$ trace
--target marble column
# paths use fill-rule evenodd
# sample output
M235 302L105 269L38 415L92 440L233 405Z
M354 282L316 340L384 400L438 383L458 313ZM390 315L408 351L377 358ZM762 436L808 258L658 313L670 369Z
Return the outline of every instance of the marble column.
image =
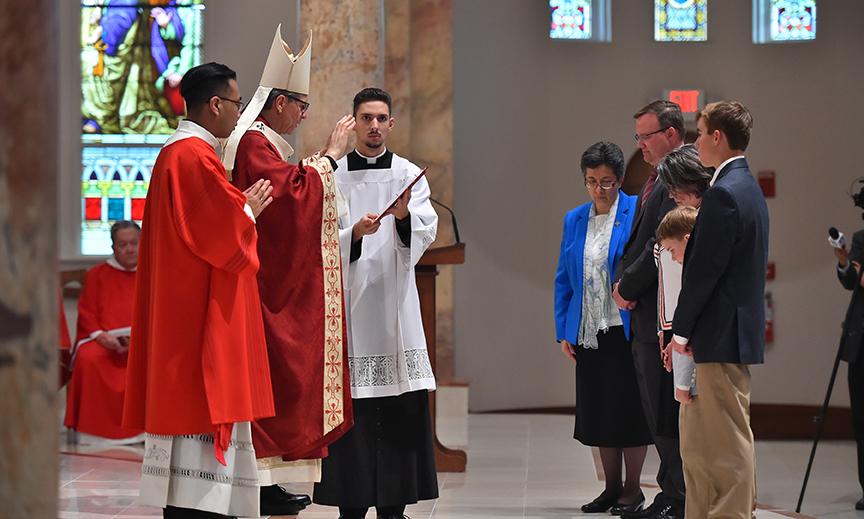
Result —
M335 124L341 116L352 113L352 98L362 87L381 84L383 69L382 53L383 35L381 24L382 0L301 0L300 17L300 33L296 38L298 50L309 31L313 32L310 96L311 105L307 118L300 127L297 143L298 158L307 156L323 148Z
M432 196L452 208L453 200L453 145L452 0L411 0L410 5L410 69L411 93L410 159L418 164L429 167L429 179ZM440 382L445 384L452 381L454 368L453 319L453 282L452 269L460 267L441 267L436 286L437 314L437 375ZM451 245L454 239L449 213L436 206L440 217L437 238L432 247Z
M49 0L30 0L26 2L4 2L0 12L0 76L8 79L0 91L0 396L0 500L3 517L57 517L58 422L57 401L58 312L59 298L56 253L57 86L58 79L56 2Z

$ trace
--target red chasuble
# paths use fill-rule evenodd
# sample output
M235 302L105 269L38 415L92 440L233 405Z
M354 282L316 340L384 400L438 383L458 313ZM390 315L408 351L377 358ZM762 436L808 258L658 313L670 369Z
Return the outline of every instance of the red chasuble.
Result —
M197 136L168 143L161 151L154 167L146 202L142 228L123 421L124 426L142 429L148 433L172 435L217 432L217 439L226 429L225 425L274 415L270 377L256 279L258 264L255 223L244 213L245 197L227 181L224 169L211 144ZM182 121L201 132L205 131L193 123Z
M259 234L258 251L261 262L258 278L275 402L276 416L253 423L253 441L257 458L280 456L286 461L325 457L327 446L344 434L353 423L345 320L334 178L329 160L315 156L298 165L288 164L264 134L253 129L245 133L239 144L232 182L242 191L261 178L272 181L274 202L261 214L257 224Z
M127 354L109 350L93 340L99 332L107 332L131 326L135 284L135 271L120 270L105 262L87 272L79 302L76 344L73 352L72 375L68 387L65 426L81 432L112 439L128 438L140 434L141 430L122 427L122 418L126 376Z

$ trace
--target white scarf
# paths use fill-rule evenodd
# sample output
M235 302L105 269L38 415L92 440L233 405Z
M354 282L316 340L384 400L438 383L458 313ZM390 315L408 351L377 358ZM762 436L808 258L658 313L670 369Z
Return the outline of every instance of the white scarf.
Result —
M620 198L620 193L606 215L596 215L596 207L593 203L590 210L584 251L583 266L582 315L578 342L586 349L598 349L597 335L600 331L607 332L611 324L615 325L611 302L610 275L608 263L609 248L612 232L617 215L617 209Z

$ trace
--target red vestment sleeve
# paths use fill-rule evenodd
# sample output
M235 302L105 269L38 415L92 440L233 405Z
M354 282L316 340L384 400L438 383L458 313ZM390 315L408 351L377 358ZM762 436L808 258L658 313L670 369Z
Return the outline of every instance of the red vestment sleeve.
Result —
M211 158L191 155L179 155L177 162L178 174L170 175L172 183L170 188L174 218L177 233L193 253L214 267L236 274L258 270L255 223L243 212L246 201L245 196L228 182L222 165L214 154ZM186 171L194 174L181 174Z
M99 296L103 293L102 281L102 277L98 275L99 269L91 269L86 274L78 304L78 317L76 333L76 345L81 341L89 338L92 333L98 330L106 331L107 327L101 322L100 317L103 313L101 307L101 299Z

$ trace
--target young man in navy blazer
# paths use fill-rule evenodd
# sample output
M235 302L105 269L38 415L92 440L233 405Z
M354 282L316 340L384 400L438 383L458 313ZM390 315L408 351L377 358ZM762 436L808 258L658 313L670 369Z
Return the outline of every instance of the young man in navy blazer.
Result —
M681 291L673 323L673 339L668 348L693 355L696 363L697 395L690 404L682 405L680 417L680 441L687 494L685 516L693 518L750 518L755 505L755 454L750 419L750 374L748 365L762 363L764 356L764 290L768 249L768 210L760 188L750 172L744 153L749 143L752 121L749 111L741 103L724 101L707 105L698 116L696 145L703 166L716 168L710 187L704 194L696 225L686 248Z

